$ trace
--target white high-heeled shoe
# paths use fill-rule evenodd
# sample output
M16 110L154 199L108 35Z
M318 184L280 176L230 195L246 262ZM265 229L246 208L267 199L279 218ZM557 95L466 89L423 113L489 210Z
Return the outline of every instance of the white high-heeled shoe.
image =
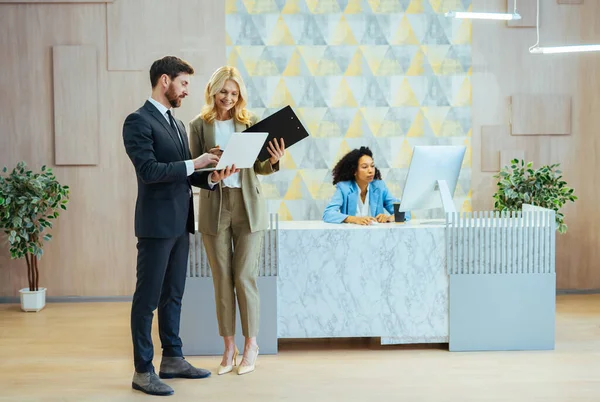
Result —
M255 349L249 349L247 352L245 349L245 353L242 362L238 368L238 375L241 375L249 373L255 370L255 366L259 351L258 345ZM246 365L243 365L244 357L250 364ZM252 358L249 357L252 356Z
M239 352L236 346L233 356L232 361L232 365L222 366L224 365L219 365L218 371L218 375L221 375L226 374L232 371L234 366L237 366L237 357L239 353Z

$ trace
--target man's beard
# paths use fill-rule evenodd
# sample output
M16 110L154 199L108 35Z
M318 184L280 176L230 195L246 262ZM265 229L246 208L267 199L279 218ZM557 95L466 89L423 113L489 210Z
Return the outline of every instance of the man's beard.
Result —
M165 96L173 108L176 108L181 106L181 99L176 93L173 84L170 84L165 94Z

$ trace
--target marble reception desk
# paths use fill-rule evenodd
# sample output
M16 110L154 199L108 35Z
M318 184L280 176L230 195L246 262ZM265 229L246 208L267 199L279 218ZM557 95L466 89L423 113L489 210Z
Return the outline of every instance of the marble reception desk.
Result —
M413 343L448 342L448 277L445 270L445 255L444 224L421 225L419 221L404 223L390 223L365 226L296 221L279 223L278 315L277 330L279 338L352 337L382 337L385 343Z

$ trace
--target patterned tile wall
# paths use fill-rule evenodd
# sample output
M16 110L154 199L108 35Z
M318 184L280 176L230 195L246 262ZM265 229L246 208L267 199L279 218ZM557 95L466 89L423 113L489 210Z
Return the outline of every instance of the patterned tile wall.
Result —
M471 10L471 0L226 0L227 64L239 67L248 88L249 109L262 118L290 104L312 136L290 148L279 173L261 179L272 212L279 212L282 220L308 220L321 219L323 209L335 190L331 182L331 169L343 154L364 144L373 150L375 162L388 186L396 196L401 197L413 146L440 144L466 145L468 149L455 195L463 210L471 210L471 21L450 19L442 14L449 10ZM413 211L415 217L431 217L432 211Z

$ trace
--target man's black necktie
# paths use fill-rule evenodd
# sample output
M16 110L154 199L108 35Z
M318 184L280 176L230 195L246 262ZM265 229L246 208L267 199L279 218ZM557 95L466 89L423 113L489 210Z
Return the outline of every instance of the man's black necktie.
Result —
M172 115L170 110L166 110L168 111L166 112L169 118L170 124L174 131L177 135L178 136L181 147L181 150L184 151L184 148L183 141L180 134L178 129L177 128L175 120L173 116ZM183 152L184 154L186 153L184 152Z

